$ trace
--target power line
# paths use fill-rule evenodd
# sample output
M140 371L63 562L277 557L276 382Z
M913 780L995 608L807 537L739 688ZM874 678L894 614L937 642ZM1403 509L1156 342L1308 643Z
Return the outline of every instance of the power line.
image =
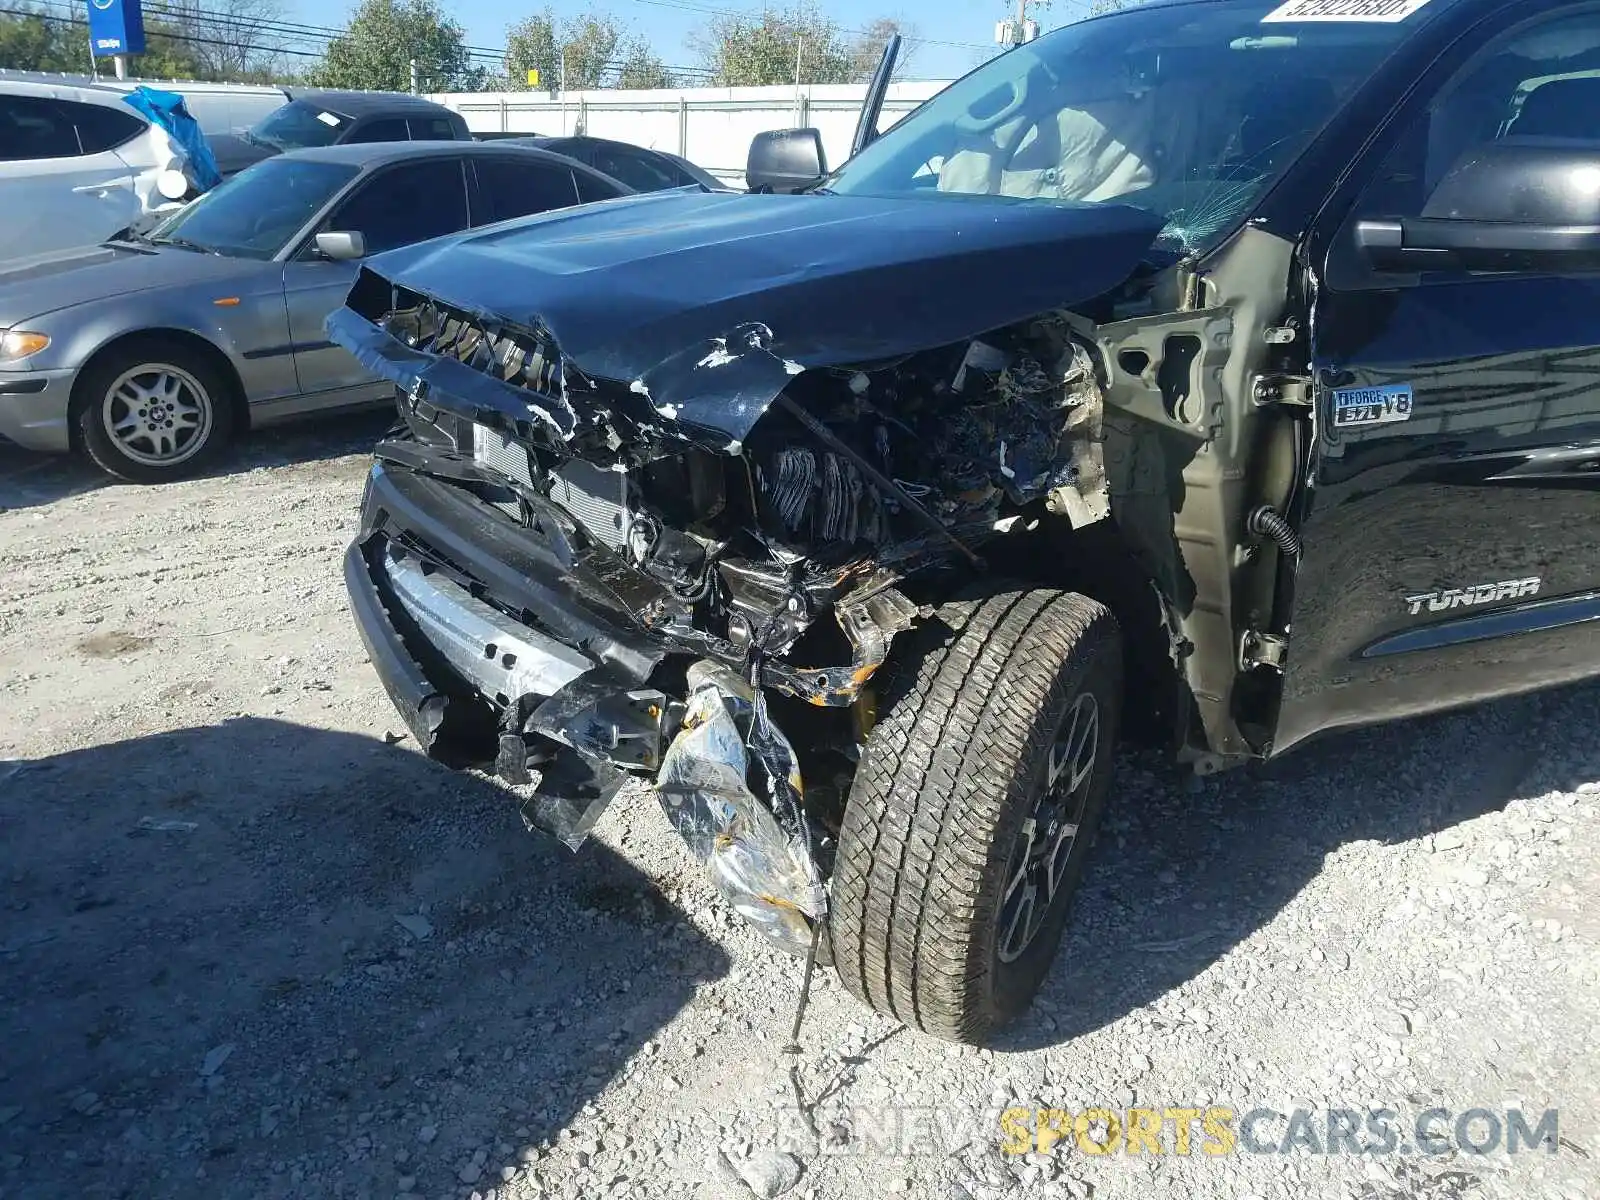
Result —
M69 16L57 16L28 9L0 8L0 14L33 18L49 22L87 28L88 19ZM204 38L177 32L156 30L154 36L177 42L226 47L235 47L235 43L221 40ZM322 57L316 52L284 49L274 52L313 58Z
M688 2L688 0L632 0L635 3L705 15L751 19L764 14L752 10L740 10L723 8ZM916 43L968 49L993 49L986 44L951 41L924 37L917 35L906 40ZM843 34L860 36L878 32L868 28L840 29Z
M153 1L144 4L144 13L164 21L203 22L225 33L261 35L264 41L253 48L264 56L277 55L316 59L325 57L325 50L294 49L286 43L325 42L348 36L351 30L276 19L256 19L243 15ZM38 19L76 27L86 27L88 22L68 0L37 0L34 8L0 7L0 14ZM180 43L239 49L239 41L207 37L169 26L151 31L153 36ZM635 2L707 15L746 17L752 13L688 3L681 0L635 0ZM462 45L469 58L485 61L504 71L508 49ZM661 66L671 77L715 78L716 70L701 66ZM978 44L943 41L918 37L910 40L930 44L975 49L988 49ZM597 73L623 70L628 60L610 59L599 65ZM452 74L429 72L427 78L449 80ZM860 35L873 31L861 29L840 31ZM269 37L280 39L276 44L265 41Z
M223 13L199 7L181 7L158 3L143 5L144 13L160 18L203 21L208 24L243 32L271 34L292 42L326 41L347 36L350 30L273 19L259 20L236 14ZM462 44L470 57L500 59L504 58L505 50ZM67 11L69 18L80 24L85 22L70 16L77 11L75 6L60 0L40 0L41 7ZM284 49L284 53L305 53Z

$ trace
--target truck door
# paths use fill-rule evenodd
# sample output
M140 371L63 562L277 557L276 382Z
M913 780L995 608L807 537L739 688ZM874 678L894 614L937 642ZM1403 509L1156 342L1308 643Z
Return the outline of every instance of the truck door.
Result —
M1437 265L1374 243L1412 241L1440 212L1440 183L1471 158L1552 143L1591 155L1600 180L1600 4L1535 2L1503 7L1443 57L1356 168L1343 203L1336 194L1310 241L1312 261L1326 264L1312 324L1316 438L1276 750L1323 729L1415 714L1600 674L1600 268L1600 254L1485 272L1442 255Z

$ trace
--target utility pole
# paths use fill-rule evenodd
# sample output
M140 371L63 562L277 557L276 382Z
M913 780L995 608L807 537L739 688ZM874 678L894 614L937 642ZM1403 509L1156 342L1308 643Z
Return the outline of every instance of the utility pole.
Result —
M802 35L797 38L795 65L794 119L796 125L801 124L801 99L802 57L804 41L804 36Z
M1012 49L1037 38L1039 31L1037 22L1030 20L1027 15L1028 0L1016 0L1016 17L996 23L995 39L998 44L1008 49Z
M413 94L420 94L420 74L417 60L414 58L409 59L409 78L410 92Z

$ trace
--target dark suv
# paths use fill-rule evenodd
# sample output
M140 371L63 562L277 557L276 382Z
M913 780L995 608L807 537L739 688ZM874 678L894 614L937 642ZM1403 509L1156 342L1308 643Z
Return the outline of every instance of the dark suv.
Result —
M1576 0L1159 0L1070 26L995 58L874 138L886 71L875 81L849 162L824 175L814 130L758 138L748 182L759 195L660 193L532 220L371 261L330 331L402 388L405 429L379 446L345 576L377 672L429 754L495 766L531 819L575 839L626 777L652 778L665 811L731 903L783 946L819 949L862 1000L934 1035L978 1042L1027 1006L1054 955L1127 731L1157 739L1200 774L1281 754L1317 734L1596 676L1600 653L1600 6Z
M285 89L290 102L268 114L241 135L212 135L209 140L221 171L226 176L267 157L286 151L341 144L425 140L472 140L465 121L458 113L423 97L402 93L297 89Z

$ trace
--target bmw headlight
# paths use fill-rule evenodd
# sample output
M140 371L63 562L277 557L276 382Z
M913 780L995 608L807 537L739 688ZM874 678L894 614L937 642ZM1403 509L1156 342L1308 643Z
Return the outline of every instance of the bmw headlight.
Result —
M0 363L15 361L37 353L47 348L50 343L50 338L44 334L19 330L10 330L0 335Z

